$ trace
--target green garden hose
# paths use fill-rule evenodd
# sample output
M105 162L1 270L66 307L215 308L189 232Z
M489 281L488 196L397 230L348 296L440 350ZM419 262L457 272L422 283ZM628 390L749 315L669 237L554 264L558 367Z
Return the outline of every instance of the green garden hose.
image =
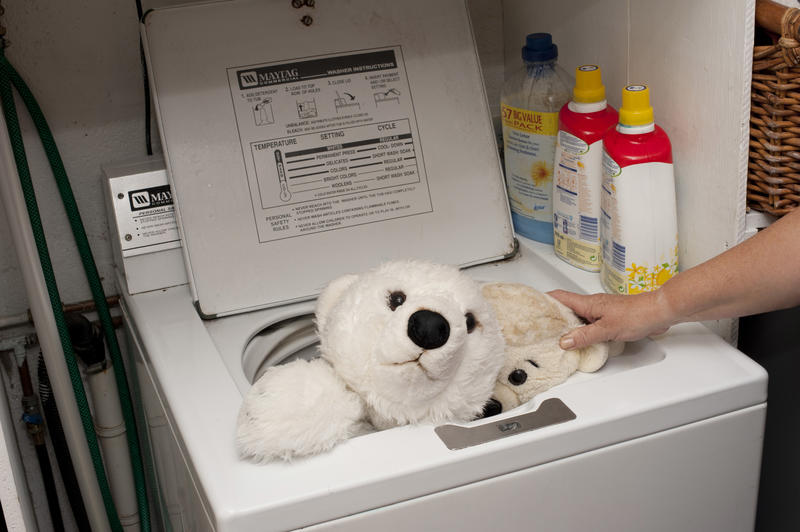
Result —
M30 114L37 129L54 175L80 255L109 350L124 418L142 531L150 531L150 519L143 468L132 404L121 353L100 279L67 175L55 142L41 109L24 81L9 62L0 45L0 95L27 208L49 296L87 441L106 511L113 531L121 531L122 527L112 499L80 373L72 347L39 213L11 87L16 88Z

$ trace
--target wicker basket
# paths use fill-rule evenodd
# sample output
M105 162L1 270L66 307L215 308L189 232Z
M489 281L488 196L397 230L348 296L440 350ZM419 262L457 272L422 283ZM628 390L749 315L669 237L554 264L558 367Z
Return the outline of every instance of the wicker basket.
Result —
M783 35L771 46L754 46L752 89L749 164L747 191L747 203L749 208L779 216L786 214L796 207L800 202L800 43L791 36L796 36L800 20L800 9L787 9L781 23Z

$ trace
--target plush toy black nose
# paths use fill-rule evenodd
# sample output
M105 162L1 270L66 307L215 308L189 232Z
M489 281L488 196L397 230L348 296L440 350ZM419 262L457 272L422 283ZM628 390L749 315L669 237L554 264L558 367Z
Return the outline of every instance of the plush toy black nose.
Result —
M415 344L424 349L435 349L445 344L449 337L450 328L448 322L441 314L427 310L420 310L413 313L409 318L407 332L408 336Z

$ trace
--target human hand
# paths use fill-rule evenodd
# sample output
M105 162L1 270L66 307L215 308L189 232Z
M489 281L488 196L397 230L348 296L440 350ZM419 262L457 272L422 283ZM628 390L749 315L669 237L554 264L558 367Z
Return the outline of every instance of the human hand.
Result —
M663 333L677 321L671 318L671 310L659 291L650 292L634 295L618 295L604 294L582 295L562 290L548 291L548 294L570 308L580 317L590 323L571 331L560 338L560 347L566 350L579 349L597 343L607 341L633 341L649 336Z

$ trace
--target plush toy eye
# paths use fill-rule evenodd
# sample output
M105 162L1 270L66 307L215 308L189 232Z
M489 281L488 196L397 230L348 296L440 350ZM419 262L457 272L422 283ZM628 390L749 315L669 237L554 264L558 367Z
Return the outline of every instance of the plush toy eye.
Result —
M469 312L465 314L467 331L469 333L473 332L475 328L477 323L474 315L470 312Z
M521 385L526 382L527 378L527 374L524 370L518 369L513 370L508 376L508 381L513 385L517 386Z
M406 299L406 295L401 291L394 291L389 294L388 303L389 308L393 311L404 303Z
M539 366L534 360L530 359L526 359L529 363L533 365L534 367L539 368Z

